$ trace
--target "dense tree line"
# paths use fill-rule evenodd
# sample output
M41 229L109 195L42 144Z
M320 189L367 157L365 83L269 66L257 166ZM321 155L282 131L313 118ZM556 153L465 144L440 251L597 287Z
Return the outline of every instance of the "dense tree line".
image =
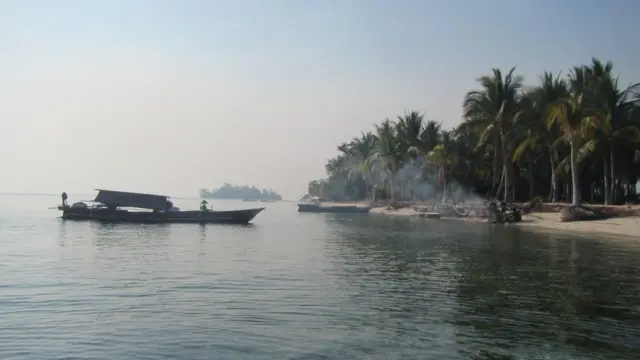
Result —
M535 86L525 86L523 77L517 74L515 67L505 73L498 69L478 79L478 88L467 93L462 104L464 112L462 122L452 130L443 130L439 122L424 119L423 115L415 111L408 112L394 120L386 119L374 129L338 146L339 154L326 163L327 179L309 182L309 194L335 200L389 199L400 200L447 198L466 192L476 194L486 199L497 198L507 201L538 200L578 204L584 201L609 204L637 200L636 187L640 172L640 83L623 87L614 73L613 64L593 58L591 64L572 67L566 76L544 72Z
M282 200L282 196L271 189L260 189L253 186L236 186L226 183L221 188L209 190L205 189L200 189L200 198L238 199L265 200Z

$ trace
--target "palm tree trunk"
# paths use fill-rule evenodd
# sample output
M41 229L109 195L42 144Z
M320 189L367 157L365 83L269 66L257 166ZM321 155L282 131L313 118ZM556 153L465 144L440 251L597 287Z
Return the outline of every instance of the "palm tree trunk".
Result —
M499 143L498 145L499 140L497 137L494 143L494 149L492 162L493 170L493 176L491 186L491 191L490 196L492 196L492 198L495 193L497 198L498 191L497 193L496 189L496 185L498 184L498 173L499 165L498 161L499 153Z
M441 168L441 175L443 186L443 195L442 202L445 203L446 203L447 199L447 184L445 176L444 168Z
M570 161L572 181L572 205L576 206L580 204L581 200L580 197L580 193L579 178L577 160L577 148L576 150L577 145L574 139L571 139L570 144Z
M558 201L558 180L556 172L556 162L554 158L554 151L550 146L549 151L551 171L551 189L549 199L552 203L557 203Z
M389 178L390 194L390 198L392 201L395 200L394 194L394 190L393 177L390 171L389 172Z
M390 193L391 186L389 185L391 181L390 178L387 178L383 180L383 184L382 188L383 194L384 195L386 200L390 200L391 198L391 191Z
M511 202L515 201L516 195L516 189L518 178L515 176L514 171L514 167L512 162L509 162L510 179L511 179L510 195L509 201Z
M553 166L553 170L555 175L555 195L553 201L558 202L560 198L559 195L560 195L559 188L560 188L559 184L559 180L560 180L557 173L557 165L559 164L558 153L557 151L555 148L551 149L552 153Z
M610 148L610 155L609 153L610 161L610 180L611 184L610 193L610 200L612 204L616 202L617 200L616 182L615 169L614 151L613 146L613 144Z
M534 186L533 166L533 164L530 160L528 163L529 181L530 189L530 193L529 200L532 201L533 201L535 195Z
M412 185L412 197L413 201L416 201L417 199L417 190L420 185L420 183L415 181L415 179L414 178Z
M609 181L609 174L610 176L609 169L609 162L607 156L605 156L603 160L604 168L603 173L604 179L604 204L607 205L611 204L611 189Z
M503 171L501 175L500 182L496 192L496 195L494 199L497 199L502 189L505 175L504 174L504 168Z
M364 179L365 187L365 200L368 200L369 198L369 191L368 182L366 178Z
M503 162L504 185L504 201L509 202L510 180L509 161L507 152L507 148L505 140L505 136L503 132L500 134L502 146Z

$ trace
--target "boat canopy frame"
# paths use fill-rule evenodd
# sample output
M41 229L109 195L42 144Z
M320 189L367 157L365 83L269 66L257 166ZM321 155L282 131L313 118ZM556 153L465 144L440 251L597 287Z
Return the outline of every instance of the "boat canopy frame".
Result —
M96 189L98 193L92 202L101 203L108 206L121 207L128 207L155 210L163 210L167 209L170 203L169 196L152 194L118 191L102 189Z

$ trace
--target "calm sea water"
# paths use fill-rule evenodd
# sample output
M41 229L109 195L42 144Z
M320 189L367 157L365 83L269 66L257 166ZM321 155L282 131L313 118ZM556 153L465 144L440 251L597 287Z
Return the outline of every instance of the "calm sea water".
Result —
M55 210L46 210L60 201L56 196L1 196L0 218L0 359L501 359L636 359L640 351L640 244L633 241L533 234L514 228L441 221L425 221L370 215L299 214L291 203L270 203L249 227L210 225L102 225L97 223L62 221ZM259 203L213 201L218 208L242 208ZM198 200L174 200L181 208L197 207Z

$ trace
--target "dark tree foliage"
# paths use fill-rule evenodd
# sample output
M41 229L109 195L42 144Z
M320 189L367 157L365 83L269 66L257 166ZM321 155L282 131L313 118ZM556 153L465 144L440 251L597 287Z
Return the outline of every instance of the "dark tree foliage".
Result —
M640 173L640 84L621 87L610 63L593 58L590 64L573 67L565 77L544 71L535 86L527 87L514 68L505 73L498 68L478 79L478 88L464 95L462 123L446 132L437 121L425 120L423 114L412 110L394 121L387 119L373 129L338 146L339 154L326 163L327 179L309 182L309 194L335 200L391 199L404 200L445 198L473 194L486 198L498 198L508 201L539 200L557 202L618 204L637 200L636 187Z
M270 189L259 189L253 186L252 187L246 186L236 186L225 183L221 188L209 190L205 189L200 189L200 197L203 198L236 199L268 200L282 200L282 196Z

